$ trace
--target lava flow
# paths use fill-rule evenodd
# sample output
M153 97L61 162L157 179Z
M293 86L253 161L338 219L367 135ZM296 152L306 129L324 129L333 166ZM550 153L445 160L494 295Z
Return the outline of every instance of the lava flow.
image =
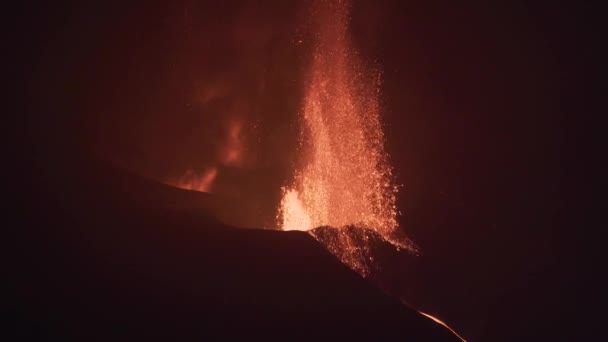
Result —
M398 228L396 202L397 189L384 147L384 136L381 128L379 98L380 74L360 61L350 41L349 32L350 7L346 1L318 1L313 10L314 31L313 59L310 65L301 115L301 125L299 155L299 164L291 184L283 188L283 195L277 217L279 226L284 230L298 230L309 231L344 262L363 275L368 271L368 257L361 239L352 236L352 227L372 230L398 247L408 247L405 239L396 239L396 233ZM340 228L340 233L328 239L311 229L323 226Z

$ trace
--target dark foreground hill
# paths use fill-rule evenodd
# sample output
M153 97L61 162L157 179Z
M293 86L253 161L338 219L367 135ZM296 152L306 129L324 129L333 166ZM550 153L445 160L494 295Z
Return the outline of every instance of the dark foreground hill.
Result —
M15 241L9 250L9 269L8 332L24 339L97 340L140 340L147 339L188 340L207 337L295 339L303 337L377 339L395 338L412 341L458 341L449 331L389 297L342 264L306 233L234 228L220 223L210 214L218 204L210 195L184 191L133 176L99 163L89 163L86 167L74 165L32 181L19 202L22 206L16 212ZM219 205L227 212L229 203Z

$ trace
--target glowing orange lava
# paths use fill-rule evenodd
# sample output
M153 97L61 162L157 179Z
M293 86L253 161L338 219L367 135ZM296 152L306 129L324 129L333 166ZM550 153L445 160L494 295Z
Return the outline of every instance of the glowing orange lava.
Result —
M237 119L233 119L228 122L226 142L224 147L221 151L220 158L220 162L225 165L232 166L238 166L242 162L243 154L243 144L241 134L242 134L243 122Z
M396 194L397 190L384 148L384 136L381 128L379 99L380 80L379 73L365 67L358 58L349 38L348 27L350 16L347 1L321 1L314 7L315 35L313 58L309 71L303 107L301 113L300 167L296 172L292 183L283 188L283 196L277 217L282 230L310 230L320 226L343 227L349 225L371 229L391 241L397 226ZM353 268L360 268L361 262L345 255L353 255L348 251L362 247L349 244L347 239L339 239L327 247Z
M216 177L218 172L217 168L213 167L208 169L201 175L196 174L194 171L190 170L175 184L177 187L189 190L204 192L209 192L212 185Z
M238 167L242 166L244 157L243 126L243 120L239 118L232 118L226 121L226 133L225 142L219 148L217 152L217 162L215 162L201 173L196 172L191 169L187 170L185 174L175 181L169 181L168 183L180 188L203 192L210 192L213 185L218 175L220 166Z
M465 342L466 342L466 340L450 327L445 323L437 318L429 314L425 313L421 311L417 311L421 314L426 317L443 326L446 328L462 341Z

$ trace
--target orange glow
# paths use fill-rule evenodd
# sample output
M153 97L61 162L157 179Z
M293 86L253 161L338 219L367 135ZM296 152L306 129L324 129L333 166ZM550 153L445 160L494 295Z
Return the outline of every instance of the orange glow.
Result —
M177 182L176 186L184 189L197 191L204 192L209 192L218 172L217 168L213 167L208 169L201 175L195 174L191 169Z
M294 190L284 190L284 195L281 202L282 214L285 223L283 226L283 230L304 230L303 228L309 227L312 225L308 214L298 196L298 192Z
M238 166L242 162L243 154L243 145L241 135L242 130L243 126L242 121L234 119L228 123L227 136L225 146L221 149L220 156L220 161L225 165L234 166Z
M348 225L372 229L392 243L397 224L396 196L397 190L384 148L384 139L380 119L380 108L378 98L380 86L379 73L364 67L352 46L348 35L349 7L345 1L331 2L318 2L314 12L317 20L313 58L309 71L301 117L300 167L296 171L293 181L283 189L283 196L277 216L279 226L284 230L310 230L318 226L344 227ZM365 275L364 263L352 251L362 247L353 245L352 240L346 237L324 242L329 249L351 267Z
M210 192L219 172L219 168L223 166L238 167L242 166L244 155L244 147L242 135L243 127L243 121L239 119L234 118L226 122L226 134L225 141L220 146L217 151L217 160L201 174L196 173L192 170L188 170L183 176L176 181L168 182L177 187L190 190L205 192Z
M443 326L449 330L457 337L464 342L466 342L466 340L459 335L451 328L445 323L437 318L429 314L427 314L421 311L417 311L421 314L426 317Z

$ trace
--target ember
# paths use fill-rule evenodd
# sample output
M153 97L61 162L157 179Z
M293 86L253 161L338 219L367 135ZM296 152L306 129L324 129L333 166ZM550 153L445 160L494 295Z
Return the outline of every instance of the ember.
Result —
M384 147L384 136L381 128L379 99L380 73L366 66L359 59L351 43L348 30L350 15L347 1L317 2L313 11L315 24L313 59L309 71L303 108L301 112L300 168L296 170L293 181L283 189L283 196L277 217L279 225L283 230L300 230L307 231L320 226L343 227L351 225L371 229L401 247L407 246L403 241L399 242L394 236L398 226L397 220L396 197L397 189ZM353 246L352 239L345 238L322 242L352 268L365 275L365 262L353 250L363 246Z

